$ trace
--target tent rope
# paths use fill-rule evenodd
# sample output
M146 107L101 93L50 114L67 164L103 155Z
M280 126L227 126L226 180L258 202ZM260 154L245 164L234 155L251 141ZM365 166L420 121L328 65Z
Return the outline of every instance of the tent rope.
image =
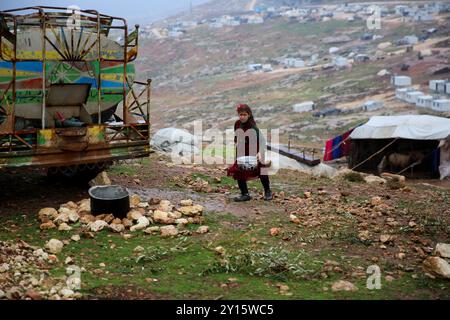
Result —
M383 151L399 139L400 138L395 138L395 139L379 150L370 156L366 159L359 163L350 169L353 170L363 164L371 159L375 156Z
M421 164L423 159L427 158L428 157L433 154L434 150L430 152L428 154L424 156L422 160L417 161L413 163L407 167L398 172L397 174L400 174L412 167L416 167L414 166ZM440 149L438 148L436 149L435 150L436 150Z

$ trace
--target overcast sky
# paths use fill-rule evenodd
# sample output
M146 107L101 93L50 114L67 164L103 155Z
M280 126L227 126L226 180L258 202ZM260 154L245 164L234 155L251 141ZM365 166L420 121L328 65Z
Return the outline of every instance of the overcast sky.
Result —
M102 13L127 19L129 24L134 23L144 23L165 18L181 11L189 10L190 0L102 0L15 0L0 0L0 10L12 9L17 8L37 5L50 6L67 7L71 5L76 5L83 9L95 9ZM192 0L193 6L210 1L211 0Z

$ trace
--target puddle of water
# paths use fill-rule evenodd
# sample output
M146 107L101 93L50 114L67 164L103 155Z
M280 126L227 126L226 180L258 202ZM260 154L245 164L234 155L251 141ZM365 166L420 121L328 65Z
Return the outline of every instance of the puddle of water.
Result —
M200 194L190 191L186 191L166 190L155 188L128 188L131 194L138 194L141 198L146 200L152 198L156 198L169 200L173 205L178 205L181 200L186 199L192 199L194 203L202 205L205 209L205 211L211 211L229 213L242 217L244 216L248 216L251 211L256 207L261 207L261 203L254 203L238 204L233 202L231 198L236 195L226 195L218 193Z
M211 211L225 211L228 206L226 202L226 199L222 198L220 194L211 194L203 195L196 193L187 191L165 190L160 189L156 188L146 188L142 189L138 188L127 188L130 192L138 195L144 199L156 198L169 200L172 204L176 205L182 200L187 199L191 199L197 204L204 206L206 210Z

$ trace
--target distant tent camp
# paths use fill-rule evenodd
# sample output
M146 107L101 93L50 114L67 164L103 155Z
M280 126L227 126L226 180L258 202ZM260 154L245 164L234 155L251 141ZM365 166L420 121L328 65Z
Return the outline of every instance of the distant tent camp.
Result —
M374 116L366 123L354 129L350 135L350 144L349 167L355 170L371 172L377 171L378 166L385 156L393 153L404 154L421 153L423 157L421 161L401 174L417 177L438 177L441 154L442 150L438 149L439 141L445 139L450 135L450 119L446 118L427 115L406 115L404 116ZM392 173L399 173L399 171L395 171Z

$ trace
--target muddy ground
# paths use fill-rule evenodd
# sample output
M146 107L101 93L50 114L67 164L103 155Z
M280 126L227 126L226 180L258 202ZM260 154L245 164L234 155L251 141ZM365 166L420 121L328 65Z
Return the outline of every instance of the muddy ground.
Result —
M210 227L210 233L163 239L156 235L135 233L130 240L106 230L96 233L94 239L84 239L66 246L58 257L59 262L52 266L51 275L57 277L64 273L64 260L69 256L86 269L82 279L82 294L85 299L334 299L446 299L450 298L448 281L432 275L422 268L423 259L432 255L437 242L450 242L450 184L433 181L408 181L405 188L391 189L385 185L371 185L361 182L352 182L342 178L335 179L317 178L293 171L283 170L271 178L275 199L269 203L262 200L262 188L259 181L252 181L249 186L254 199L246 203L235 203L230 199L239 192L234 181L226 176L224 167L174 166L161 156L153 154L147 159L114 165L107 171L112 183L125 186L144 200L166 199L177 205L182 199L190 199L204 206L204 224ZM68 239L78 231L40 230L37 214L42 207L57 207L64 203L88 198L86 183L48 180L41 169L1 173L0 240L23 240L31 244L41 246L50 238ZM374 265L381 269L381 290L367 289L367 268ZM359 290L350 292L332 291L332 284L339 280L345 280L354 284ZM135 263L133 249L138 245L144 247L149 258ZM225 249L225 254L217 254L214 248L220 246ZM294 223L291 214L299 218Z

